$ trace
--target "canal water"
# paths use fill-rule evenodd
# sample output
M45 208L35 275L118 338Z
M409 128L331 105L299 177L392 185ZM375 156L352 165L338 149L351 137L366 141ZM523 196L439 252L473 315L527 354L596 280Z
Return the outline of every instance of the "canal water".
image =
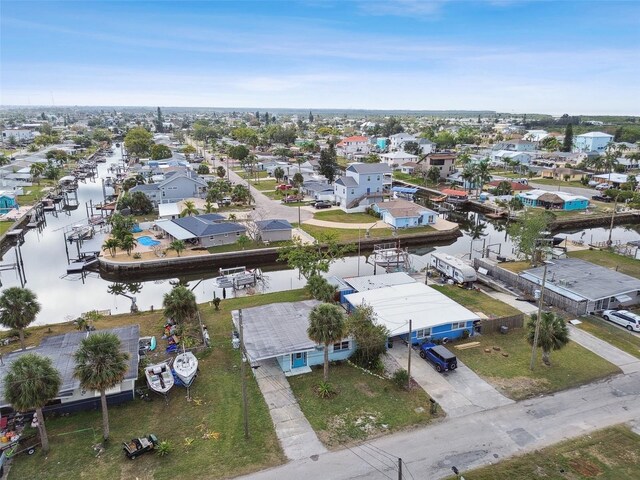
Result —
M47 225L42 229L32 229L27 231L21 250L27 287L36 292L42 307L34 325L59 323L75 319L84 312L92 310L110 310L112 314L130 312L131 299L110 293L109 288L113 283L103 279L95 272L83 277L79 275L66 275L67 260L64 237L65 228L87 221L85 204L91 200L94 204L103 201L102 182L98 179L94 182L80 183L78 190L79 209L66 213L58 213L57 217L47 213ZM426 267L430 252L437 250L458 256L479 257L483 248L507 257L511 256L513 247L504 224L487 222L482 215L472 212L464 212L450 219L460 223L464 235L448 245L431 245L413 248L411 257L413 268L420 269ZM214 296L223 297L223 291L215 286L214 278L219 272L212 271L186 278L169 277L165 279L141 282L133 287L137 305L142 310L161 307L163 295L171 290L178 279L192 287L198 302L210 301ZM287 269L282 265L265 267L265 280L256 287L257 292L271 292L302 288L306 282L299 278L297 271ZM352 256L332 264L329 274L343 277L374 274L374 269L365 256ZM561 233L570 239L588 242L607 241L608 229L595 228L586 230ZM640 240L640 234L633 228L615 227L612 239L624 241ZM9 270L1 272L2 289L13 286L21 286L16 272ZM101 178L109 175L108 166L121 162L120 150L108 157L107 164L98 164L98 174ZM4 254L0 264L15 263L14 247ZM72 257L75 253L75 246L71 246L68 251ZM226 294L228 298L235 294L227 288Z

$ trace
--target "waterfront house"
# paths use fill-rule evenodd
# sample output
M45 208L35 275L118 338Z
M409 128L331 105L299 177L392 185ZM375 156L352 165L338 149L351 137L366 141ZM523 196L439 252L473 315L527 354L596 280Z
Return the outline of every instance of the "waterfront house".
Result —
M417 163L411 162L407 162L400 166L400 172L402 173L411 175L415 173L419 166Z
M334 192L335 200L344 211L348 212L365 211L368 206L372 204L383 200L383 198L390 195L390 189L392 182L392 169L387 165L381 163L377 164L353 163L348 166L344 176L339 177L334 184Z
M543 169L538 172L542 178L548 178L557 180L568 181L580 181L583 177L588 176L587 172L570 168L562 167L554 167L556 168Z
M517 162L522 165L530 165L532 158L532 154L518 151L504 150L498 150L492 152L492 156L491 158L493 161L503 165L509 160L513 162Z
M563 192L550 192L538 189L534 189L526 192L521 192L516 195L522 202L524 206L531 207L539 207L547 209L556 209L568 211L573 210L583 210L589 207L589 201L586 197L570 194Z
M386 164L394 170L397 170L404 165L408 163L415 164L418 159L418 156L404 152L403 150L400 150L380 155L382 162Z
M81 341L92 333L75 331L60 335L44 337L39 346L23 351L16 351L4 354L3 360L0 364L0 376L2 381L12 363L24 354L33 353L51 359L54 367L59 371L62 381L58 396L48 403L44 410L59 413L100 408L100 392L82 389L79 380L74 377L73 372L75 365L73 357L80 345ZM139 325L133 325L105 330L118 336L121 342L121 350L129 354L128 368L123 381L107 392L107 401L109 405L116 405L134 399L134 388L138 373L139 353ZM2 415L11 410L11 406L4 396L4 382L0 381L0 406Z
M505 141L499 142L493 145L492 150L497 151L503 150L515 152L534 152L536 149L536 145L534 142L523 140L509 140Z
M189 244L207 248L210 247L235 243L240 236L246 234L246 229L243 225L233 222L225 222L223 215L213 213L191 216L169 220L161 220L156 222L156 227L161 230L168 236L170 240L180 240L188 242Z
M5 214L14 209L20 208L17 201L16 195L13 191L9 192L10 191L0 191L0 214Z
M324 364L324 345L319 345L308 337L309 315L312 309L322 303L315 300L297 302L285 303L274 303L242 310L243 339L248 359L252 366L259 366L261 361L275 359L280 367L287 376L310 372L310 367ZM329 361L346 360L355 350L355 342L349 338L345 338L329 346ZM232 317L235 328L239 330L240 314L239 310L233 310Z
M391 201L377 203L372 206L373 210L380 215L383 221L395 228L406 228L422 226L434 224L437 217L437 213L427 208L404 199L389 200Z
M604 310L633 306L640 304L640 281L636 278L596 264L575 258L554 259L547 267L544 298L545 302L577 315L581 315ZM521 272L518 286L529 293L539 290L544 273L544 267L537 267Z
M417 142L416 137L407 133L402 132L402 133L395 134L388 137L389 143L389 151L400 150L404 150L404 144L408 142Z
M432 167L437 167L440 171L440 178L445 179L452 173L455 171L454 163L456 158L455 154L449 153L431 153L417 162L421 165L421 169L426 172Z
M588 132L588 133L574 136L574 151L586 153L604 153L605 150L609 143L613 141L614 136L603 132Z
M168 172L164 175L164 179L158 183L136 185L128 191L132 193L139 191L143 192L152 202L156 206L162 203L172 203L191 198L206 198L207 183L191 170L182 169L178 171Z
M292 239L292 226L287 220L281 219L276 219L272 220L262 220L254 221L259 232L258 236L261 241L265 242L288 241Z
M367 155L370 151L371 146L368 137L364 136L352 136L342 139L336 146L336 151L338 155L349 158L355 154L362 154Z

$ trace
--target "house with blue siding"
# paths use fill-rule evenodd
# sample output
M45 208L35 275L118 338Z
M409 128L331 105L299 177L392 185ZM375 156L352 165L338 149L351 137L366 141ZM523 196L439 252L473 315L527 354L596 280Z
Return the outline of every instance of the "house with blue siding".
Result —
M0 194L0 214L5 214L14 209L19 208L15 193L11 192L2 191Z
M378 202L391 195L390 190L392 183L392 170L388 165L380 163L376 164L358 163L352 163L346 168L345 175L338 178L334 183L334 190L335 202L339 204L340 208L346 212L350 213L355 212L363 212L372 204Z
M239 332L241 320L245 350L251 365L256 367L260 362L275 359L285 375L290 376L310 372L312 366L324 364L324 345L319 345L308 337L309 315L312 309L322 303L315 300L284 303L277 303L233 311L232 318L235 327ZM350 338L345 338L329 346L329 361L335 361L344 360L350 357L355 350L355 341Z
M555 209L568 211L575 210L583 210L588 208L590 200L583 196L575 195L563 192L549 192L545 190L536 189L524 192L521 192L516 195L522 202L525 207L539 207L547 209Z
M440 292L420 282L398 284L344 295L350 309L363 305L371 306L376 316L376 323L385 326L389 333L389 339L398 338L417 344L434 340L451 340L474 334L474 326L480 322L480 317Z
M435 224L438 214L434 211L410 201L403 199L389 200L391 201L377 203L372 206L372 209L379 214L383 221L395 228L408 228Z

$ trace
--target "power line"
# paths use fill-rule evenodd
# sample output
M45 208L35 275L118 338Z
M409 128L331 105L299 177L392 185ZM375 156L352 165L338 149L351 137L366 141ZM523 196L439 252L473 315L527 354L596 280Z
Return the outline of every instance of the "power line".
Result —
M355 455L371 467L373 468L380 473L390 480L394 479L388 475L383 471L378 468L372 464L364 458L359 455L351 448L347 446L348 449Z

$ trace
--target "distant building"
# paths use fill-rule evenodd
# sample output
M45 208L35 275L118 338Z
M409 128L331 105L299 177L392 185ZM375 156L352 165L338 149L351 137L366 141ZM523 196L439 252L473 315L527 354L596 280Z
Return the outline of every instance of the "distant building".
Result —
M427 171L432 167L437 167L440 171L440 178L445 179L452 173L455 171L454 163L456 158L455 154L449 153L430 153L422 160L418 162L420 164L423 171Z
M417 140L415 136L408 134L403 132L389 136L389 150L391 151L396 150L400 150L404 148L404 144L408 142L416 142Z
M0 214L5 214L14 209L19 207L15 193L6 191L0 191Z
M586 153L596 152L597 153L603 153L610 142L613 141L614 136L603 132L591 132L579 135L574 137L574 151Z
M504 150L516 152L532 152L536 150L536 143L524 140L509 140L496 143L492 148L494 150Z
M504 164L508 158L510 161L516 161L522 165L529 165L532 159L532 155L528 153L510 150L498 150L492 152L492 160L495 162L500 162Z
M206 195L207 183L191 170L181 169L180 171L168 172L164 177L164 179L158 183L136 185L128 191L132 193L139 191L143 192L156 206L162 203L172 203L191 198L204 198Z
M370 205L377 202L382 201L384 197L390 195L390 189L392 182L392 169L387 165L382 163L376 164L354 163L347 167L345 174L336 180L334 184L334 192L335 200L344 211L363 211Z
M337 154L345 157L349 157L354 154L368 154L370 150L369 138L365 136L352 136L342 139L336 146L336 150Z
M406 228L422 226L434 224L437 217L437 213L427 208L404 199L397 199L389 201L377 203L372 206L373 210L381 215L383 221L395 228Z
M541 207L546 209L575 210L583 210L589 207L589 201L586 197L570 194L563 192L549 192L544 190L537 189L526 192L517 193L517 195L525 206L536 207Z
M2 143L8 144L11 140L12 137L17 144L30 142L34 140L36 135L34 131L26 129L8 129L2 131Z
M403 166L404 164L409 163L414 163L418 160L418 156L404 152L402 149L397 151L393 151L389 153L385 153L380 155L382 162L386 164L393 169L396 170Z

